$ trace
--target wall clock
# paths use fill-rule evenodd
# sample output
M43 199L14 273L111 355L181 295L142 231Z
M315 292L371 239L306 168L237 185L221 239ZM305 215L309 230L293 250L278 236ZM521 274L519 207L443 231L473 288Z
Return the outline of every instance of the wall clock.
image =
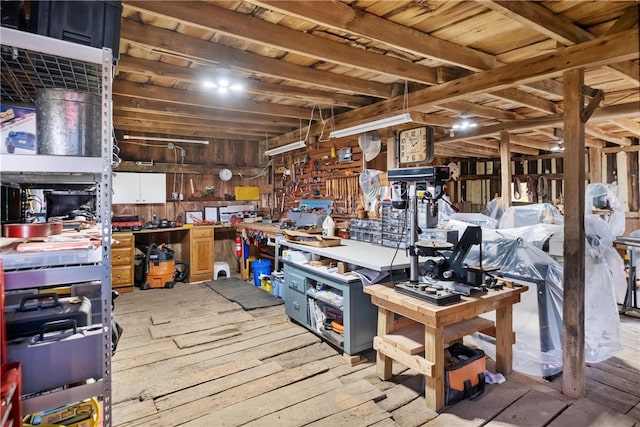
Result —
M232 179L233 174L232 171L226 168L223 169L219 171L219 177L222 181L226 182Z
M428 153L433 150L433 136L432 129L425 126L399 132L399 163L402 164L422 162L433 160L433 155ZM431 146L431 150L429 150L429 146Z

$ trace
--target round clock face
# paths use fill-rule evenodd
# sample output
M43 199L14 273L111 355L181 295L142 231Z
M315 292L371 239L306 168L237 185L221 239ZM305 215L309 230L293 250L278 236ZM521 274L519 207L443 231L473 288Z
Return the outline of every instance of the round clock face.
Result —
M400 132L399 137L399 163L412 163L425 161L427 157L427 127L421 127L419 128L411 129Z
M222 169L219 173L219 176L222 181L229 181L232 177L233 175L230 169L224 168L226 169Z

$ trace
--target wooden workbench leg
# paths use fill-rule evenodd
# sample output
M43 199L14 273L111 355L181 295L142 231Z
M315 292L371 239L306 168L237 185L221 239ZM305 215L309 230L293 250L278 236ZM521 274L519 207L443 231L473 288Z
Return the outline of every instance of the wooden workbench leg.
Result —
M378 313L377 336L382 337L393 331L394 319L394 313L381 307L378 307ZM376 369L378 377L383 380L389 380L392 376L392 364L393 360L379 351L378 350L377 355Z
M427 407L436 411L440 410L444 405L444 330L427 326L425 326L425 359L433 363L433 377L425 376L425 398Z
M504 375L509 375L512 371L512 349L513 343L512 314L512 306L511 305L496 310L496 370Z

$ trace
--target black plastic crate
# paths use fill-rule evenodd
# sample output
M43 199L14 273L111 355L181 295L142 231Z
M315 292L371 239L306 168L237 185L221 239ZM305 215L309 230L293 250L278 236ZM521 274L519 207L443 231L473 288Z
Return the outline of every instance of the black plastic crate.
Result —
M31 3L31 18L29 24L31 32L62 40L99 48L106 47L112 49L113 61L117 62L119 55L119 46L122 6L120 1L37 1Z

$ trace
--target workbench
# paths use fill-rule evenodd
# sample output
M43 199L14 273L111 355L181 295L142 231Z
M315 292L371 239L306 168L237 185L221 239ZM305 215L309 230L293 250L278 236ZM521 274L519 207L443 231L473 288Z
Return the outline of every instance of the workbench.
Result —
M521 294L527 290L526 286L515 288L506 287L501 290L491 290L479 297L462 297L460 302L442 306L434 305L416 298L396 292L391 284L377 284L364 287L364 293L371 295L371 302L378 307L377 334L372 344L377 352L377 374L383 381L392 378L392 362L395 360L425 376L425 398L427 407L438 412L444 405L444 382L445 344L456 341L465 336L480 331L493 335L496 339L496 370L506 375L512 371L512 346L515 342L512 326L512 306L520 301ZM496 319L495 323L478 315L496 310ZM395 321L395 314L403 317Z
M113 287L125 292L133 290L135 270L135 248L141 245L147 246L153 243L159 244L166 243L174 252L174 260L187 262L189 266L189 282L213 280L214 250L214 235L212 226L194 226L192 227L185 227L146 229L135 231L112 233L112 282Z

